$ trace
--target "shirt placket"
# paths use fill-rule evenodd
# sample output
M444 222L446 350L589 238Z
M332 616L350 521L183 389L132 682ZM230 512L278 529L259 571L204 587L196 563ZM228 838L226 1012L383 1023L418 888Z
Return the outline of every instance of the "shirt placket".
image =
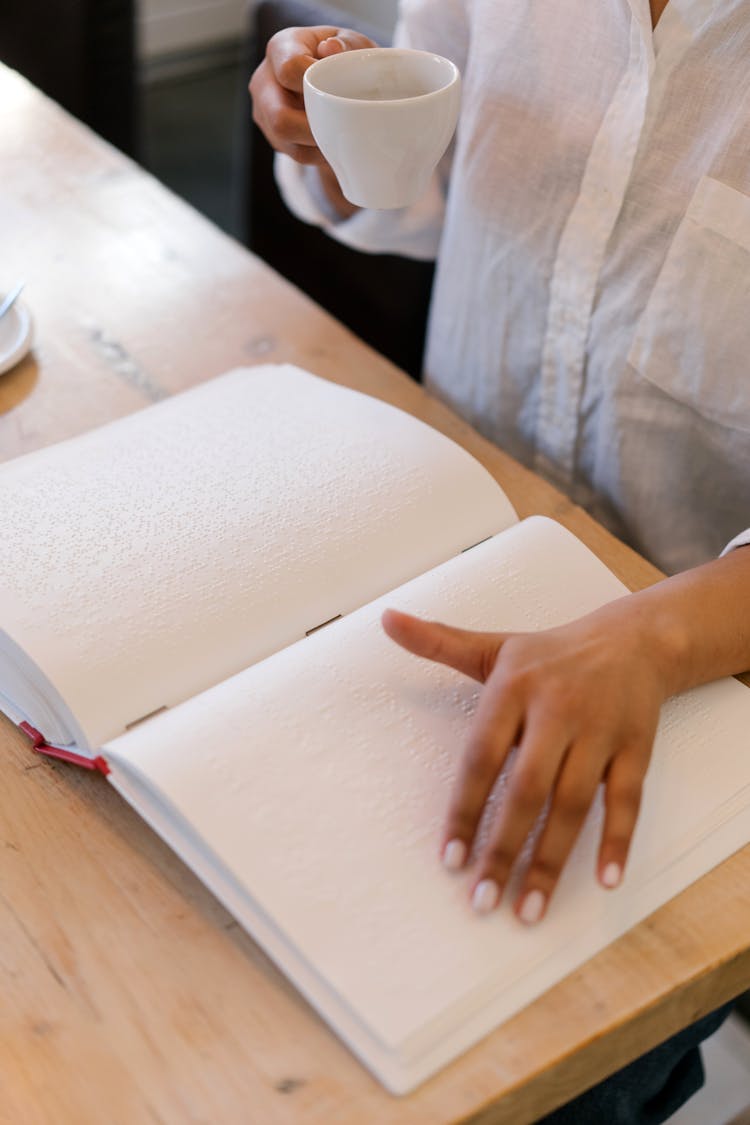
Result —
M628 63L596 135L582 179L580 190L563 230L553 270L541 367L541 390L537 423L535 469L568 492L573 484L580 419L579 412L584 386L587 341L596 288L610 235L619 214L632 169L645 118L650 80L654 63L649 7L645 0L630 0L631 16Z

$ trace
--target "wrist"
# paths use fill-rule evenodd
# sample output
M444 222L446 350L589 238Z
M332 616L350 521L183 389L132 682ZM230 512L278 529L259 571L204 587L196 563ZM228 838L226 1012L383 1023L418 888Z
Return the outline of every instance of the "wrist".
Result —
M626 596L606 608L616 615L622 643L628 645L639 663L647 666L658 685L661 696L666 699L690 687L689 667L690 637L684 616L674 607L661 589L662 582L649 589Z
M645 643L652 655L652 659L664 691L664 697L668 698L685 690L692 685L690 673L690 629L680 606L676 606L666 597L662 597L660 584L635 596L639 601L638 612L641 617Z
M750 668L750 553L744 549L666 579L632 597L639 615L643 617L643 625L670 696L723 676L741 673Z

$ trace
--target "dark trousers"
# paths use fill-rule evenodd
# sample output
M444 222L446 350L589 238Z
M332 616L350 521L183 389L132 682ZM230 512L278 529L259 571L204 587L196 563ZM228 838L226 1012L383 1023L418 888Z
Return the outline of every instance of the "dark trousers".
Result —
M656 1125L666 1122L704 1083L704 1073L699 1044L715 1032L731 1012L732 1003L710 1014L658 1046L569 1103L540 1120L537 1125Z

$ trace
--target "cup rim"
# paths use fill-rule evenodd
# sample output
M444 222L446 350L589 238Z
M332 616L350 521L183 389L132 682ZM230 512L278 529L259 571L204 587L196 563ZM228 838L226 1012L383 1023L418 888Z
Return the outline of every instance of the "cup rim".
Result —
M376 105L381 107L391 105L413 104L430 99L443 94L454 86L460 78L460 71L453 61L434 52L409 48L383 47L372 47L353 51L341 52L313 62L304 73L303 86L319 97L328 99L332 101L349 103L355 101L361 105ZM334 94L320 88L309 76L317 69L331 63L338 58L356 55L382 55L383 51L392 55L409 56L414 55L427 56L446 64L451 68L450 80L437 89L403 98L374 99L368 98L354 98L339 94Z

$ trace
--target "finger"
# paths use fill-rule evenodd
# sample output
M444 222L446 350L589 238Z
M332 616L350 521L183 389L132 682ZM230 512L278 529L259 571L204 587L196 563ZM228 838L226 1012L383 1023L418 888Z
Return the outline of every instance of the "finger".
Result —
M452 795L443 836L443 862L451 871L463 867L470 854L485 806L510 751L517 741L523 713L518 699L502 685L498 688L493 685L492 689L486 688L475 717L470 740L461 762Z
M284 153L301 165L321 167L326 164L325 158L317 147L313 147L300 145L278 145L277 151Z
M476 632L449 627L440 623L427 621L389 608L382 616L382 625L390 638L413 654L447 665L480 682L485 682L495 664L496 659L505 638L502 634Z
M346 29L341 29L335 35L320 42L318 48L318 57L322 58L345 51L377 47L374 42L362 34Z
M555 784L549 811L526 872L514 907L520 920L529 925L535 924L543 918L564 866L579 834L598 791L608 756L606 749L598 745L577 744L567 755Z
M333 36L320 43L318 47L318 58L323 58L346 51L346 45L342 38L338 36Z
M621 883L640 809L643 785L648 765L648 753L639 747L629 753L622 753L613 759L605 780L605 819L597 866L599 880L607 889L613 889Z
M315 142L300 97L284 89L277 84L267 82L256 86L253 101L253 115L254 119L274 147L282 145L301 145L315 147Z
M499 904L513 868L553 789L568 743L566 733L558 722L539 714L531 717L523 734L497 819L479 861L477 876L472 892L472 902L477 912L486 913Z
M266 48L266 56L276 80L280 85L294 93L302 94L304 72L317 60L318 45L323 41L337 34L338 29L332 25L306 28L295 27L283 29L275 34L269 41Z
M333 26L317 26L306 28L287 28L277 33L270 39L266 49L266 55L277 82L293 93L302 94L304 73L320 57L318 52L321 42L337 40L330 53L336 53L339 49L352 50L375 45L367 37L351 31Z

